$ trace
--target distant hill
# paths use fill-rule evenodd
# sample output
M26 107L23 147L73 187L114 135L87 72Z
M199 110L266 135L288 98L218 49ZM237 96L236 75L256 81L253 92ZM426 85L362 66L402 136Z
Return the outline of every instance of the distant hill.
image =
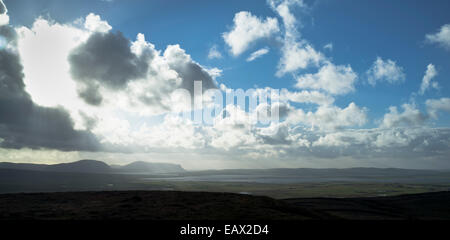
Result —
M37 171L45 171L46 169L49 165L41 164L35 164L21 163L17 163L1 162L0 165L0 169L22 170Z
M10 163L6 162L0 163L0 169L23 170L34 171L57 172L86 173L140 173L151 174L174 173L184 172L185 171L180 165L165 163L136 162L123 166L113 165L115 166L110 166L101 161L91 160L83 160L75 162L50 165L42 164L14 163Z
M46 169L46 171L61 172L73 172L94 173L108 173L112 170L110 166L103 162L94 160L82 160L76 162L70 163L66 163L53 165L49 165Z
M111 167L105 163L100 161L92 160L82 160L77 162L58 164L53 165L39 164L10 163L6 162L0 163L0 169L26 170L37 171L62 172L70 172L93 173L107 173L111 172Z
M121 167L117 168L115 168L121 172L132 173L176 173L185 172L181 165L165 163L153 163L149 162L137 161Z

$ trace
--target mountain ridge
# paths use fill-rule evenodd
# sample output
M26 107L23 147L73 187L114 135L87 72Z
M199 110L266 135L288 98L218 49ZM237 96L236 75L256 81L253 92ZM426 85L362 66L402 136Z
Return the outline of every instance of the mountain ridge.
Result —
M0 162L0 169L24 170L49 172L88 173L155 173L157 174L162 173L181 172L185 171L180 164L158 163L139 161L131 163L126 165L120 166L115 165L111 166L102 161L85 159L73 162L56 164L42 164L22 163ZM129 167L131 166L137 166L135 167Z

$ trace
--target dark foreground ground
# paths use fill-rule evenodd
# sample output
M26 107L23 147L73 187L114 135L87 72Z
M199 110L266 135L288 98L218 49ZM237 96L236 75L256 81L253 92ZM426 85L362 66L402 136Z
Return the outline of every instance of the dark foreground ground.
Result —
M126 220L130 219L147 220L328 220L339 219L362 220L395 219L420 219L424 220L439 219L450 220L450 192L442 192L385 197L367 198L309 198L278 200L265 197L223 193L177 192L161 191L128 191L124 192L112 191L100 192L46 193L30 194L8 194L0 195L0 220L28 220L32 219L45 220Z

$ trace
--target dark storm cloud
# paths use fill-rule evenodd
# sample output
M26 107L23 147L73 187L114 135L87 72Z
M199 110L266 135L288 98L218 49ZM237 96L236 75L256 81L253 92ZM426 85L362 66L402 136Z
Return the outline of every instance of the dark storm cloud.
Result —
M103 98L99 90L99 86L97 83L91 82L93 83L86 83L84 87L78 89L78 93L81 98L87 103L91 105L98 106L102 104Z
M18 55L10 50L6 49L1 49L0 55L0 147L20 149L24 147L35 148L44 148L57 149L65 151L79 150L92 151L98 150L100 146L99 142L93 134L87 131L80 131L74 130L72 121L68 113L64 109L40 107L34 104L28 94L26 93L23 78L22 66ZM0 36L9 39L10 43L15 41L14 34L11 34L14 30L8 26L2 26L0 29Z
M4 49L0 51L0 99L11 99L18 98L22 99L28 97L24 90L25 85L22 80L23 76L22 67L19 61L19 57L15 54ZM2 28L5 28L0 26L0 33Z
M83 44L79 46L70 54L69 59L71 67L71 73L73 78L85 85L79 89L79 94L88 104L97 105L101 104L102 98L98 90L98 84L107 88L114 90L118 90L126 86L129 81L145 77L148 69L148 56L144 55L141 57L136 56L130 49L130 42L120 32L114 33L95 33Z
M69 61L71 68L71 75L78 83L78 89L79 97L83 99L88 104L96 106L101 105L103 98L99 88L106 88L110 90L122 90L127 87L128 83L135 80L153 75L158 78L156 70L151 68L151 61L158 52L148 49L139 56L132 52L131 47L131 42L119 32L114 33L109 32L107 33L95 33L91 35L87 41L76 48L72 51L69 57ZM193 97L194 89L194 81L202 81L203 91L217 87L212 77L204 68L194 61L177 45L168 47L169 54L165 56L169 63L170 69L176 72L182 81L179 87L188 90ZM158 105L163 98L174 90L172 85L165 88L157 89L151 95L145 95L138 97L145 105Z
M0 36L5 39L5 40L11 44L15 45L17 40L17 35L16 31L12 28L8 26L0 26Z
M167 61L171 70L175 70L182 81L181 82L180 88L185 89L190 92L191 96L194 97L194 86L195 81L201 81L202 85L202 91L204 92L210 89L217 89L216 83L210 73L206 69L196 62L192 60L190 56L178 45L169 45L166 49L164 53L164 57Z
M40 107L35 105L28 99L0 99L0 137L4 140L0 145L1 147L18 149L26 147L31 148L44 148L57 149L65 151L73 151L77 150L88 151L96 151L100 147L96 137L89 132L85 131L77 131L73 129L73 123L69 115L65 110L61 109Z
M194 91L194 81L202 81L202 87L203 91L211 89L217 88L210 74L205 71L201 66L194 62L186 62L188 63L177 65L171 63L171 68L175 70L179 75L181 77L182 81L181 87L189 91L193 97Z

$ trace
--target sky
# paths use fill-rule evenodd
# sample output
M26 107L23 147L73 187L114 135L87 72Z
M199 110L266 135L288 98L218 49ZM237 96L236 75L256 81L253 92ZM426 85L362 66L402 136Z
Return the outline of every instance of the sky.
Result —
M43 163L57 163L88 159L100 160L113 164L126 164L136 160L177 163L188 169L312 167L317 168L377 167L387 168L450 169L450 2L445 0L428 1L312 0L212 1L68 0L0 0L0 161ZM240 89L254 97L270 96L267 101L256 100L255 104L227 101L227 93L235 93ZM212 117L197 119L195 114L215 113Z

